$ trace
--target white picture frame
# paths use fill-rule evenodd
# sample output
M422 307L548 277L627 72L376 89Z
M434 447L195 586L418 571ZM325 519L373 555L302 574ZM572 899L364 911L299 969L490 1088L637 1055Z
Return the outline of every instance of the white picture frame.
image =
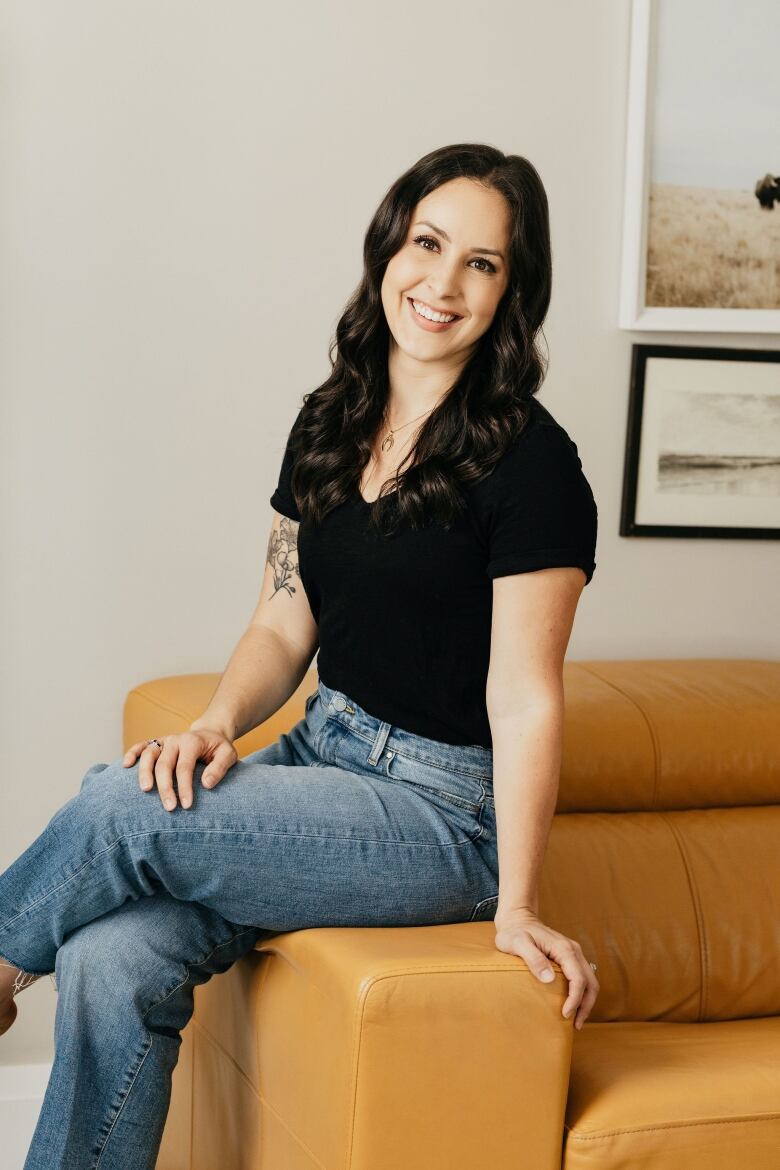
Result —
M739 229L747 221L749 230L739 232L741 244L749 248L768 229L772 240L768 248L766 292L760 279L755 282L757 300L768 300L772 307L732 307L646 304L648 246L653 156L653 112L657 108L658 32L661 4L678 5L668 10L668 21L679 25L681 11L687 4L701 6L705 0L632 0L621 266L618 322L620 329L778 334L780 330L780 280L776 279L780 255L780 203L771 210L762 208L754 191L755 220L748 209L753 206L742 188L733 192L734 216L739 215ZM780 32L780 5L772 6L770 0L746 0L748 9L753 5L768 8L771 28L734 3L729 3L733 21L741 20L742 36L774 44L775 51L780 38L772 35L773 26ZM760 102L756 91L746 100L743 87L766 82L750 78L756 65L736 46L729 76L723 78L723 85L740 86L740 101ZM707 300L705 273L716 298L726 286L704 266L710 262L702 245L701 290L690 299ZM692 43L687 46L675 46L674 61L696 62L706 50L706 45ZM725 16L725 2L711 3L707 14L711 22ZM751 156L743 173L761 179L760 167L749 173L753 158L764 157L759 149ZM705 125L709 115L707 97L703 94L697 114ZM691 142L691 159L702 158L702 141ZM736 133L733 125L729 129L731 140L723 130L724 156ZM780 140L768 165L780 168ZM686 277L691 275L690 255L697 256L695 239L688 253ZM697 85L697 69L690 63L690 85ZM682 131L673 146L679 151L686 138ZM719 128L713 124L709 141L717 141ZM674 62L665 71L665 76L674 78ZM689 84L680 68L679 85ZM713 234L710 230L703 238L708 247ZM729 52L728 35L723 51ZM664 255L674 256L671 247ZM710 117L718 118L717 108Z

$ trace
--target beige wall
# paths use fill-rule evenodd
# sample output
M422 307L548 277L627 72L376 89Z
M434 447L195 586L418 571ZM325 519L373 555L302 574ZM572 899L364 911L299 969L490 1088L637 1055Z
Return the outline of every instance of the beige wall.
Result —
M507 0L482 6L456 0L427 21L419 4L308 3L289 5L83 0L63 5L17 0L0 8L3 90L0 114L1 610L3 808L0 867L7 867L76 789L90 764L119 756L122 700L131 686L155 675L222 669L254 606L262 573L273 488L286 434L303 393L326 377L330 332L360 273L362 237L373 209L389 183L423 152L451 141L484 140L529 157L541 172L551 200L555 266L554 297L546 331L552 366L541 398L574 436L600 508L598 569L581 602L569 657L777 656L780 639L769 627L771 571L778 567L774 542L626 539L617 536L631 340L766 345L768 338L626 334L616 328L629 19L628 0ZM48 1059L55 993L45 979L22 995L18 1025L0 1041L0 1063Z

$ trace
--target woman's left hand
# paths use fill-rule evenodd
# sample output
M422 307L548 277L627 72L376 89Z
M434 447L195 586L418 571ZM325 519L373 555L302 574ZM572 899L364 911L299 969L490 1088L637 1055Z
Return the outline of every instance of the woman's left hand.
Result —
M503 913L495 922L496 931L495 944L498 950L517 955L525 960L532 973L546 983L551 979L541 979L544 970L551 971L547 958L558 963L569 982L569 993L562 1009L563 1016L567 1018L576 1010L575 1027L581 1029L597 997L600 986L590 962L586 959L579 943L547 926L530 910L520 909Z

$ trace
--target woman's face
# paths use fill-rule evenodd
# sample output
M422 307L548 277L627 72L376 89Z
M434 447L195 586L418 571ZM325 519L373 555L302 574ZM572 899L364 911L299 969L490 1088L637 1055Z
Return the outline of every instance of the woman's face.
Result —
M468 178L457 178L437 188L418 203L412 215L406 241L388 263L381 288L382 302L393 341L408 358L427 363L445 362L447 366L465 364L481 336L488 330L509 280L510 209L503 195ZM456 316L451 324L439 324L438 313ZM429 321L416 311L437 311L437 320Z

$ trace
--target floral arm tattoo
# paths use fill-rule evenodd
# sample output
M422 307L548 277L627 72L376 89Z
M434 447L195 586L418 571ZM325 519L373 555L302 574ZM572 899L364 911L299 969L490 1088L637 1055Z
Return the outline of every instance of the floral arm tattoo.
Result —
M297 591L291 581L294 576L300 579L300 573L298 559L298 533L299 523L283 516L278 530L273 529L270 535L267 550L267 563L272 567L274 582L274 596L283 588L292 595Z

